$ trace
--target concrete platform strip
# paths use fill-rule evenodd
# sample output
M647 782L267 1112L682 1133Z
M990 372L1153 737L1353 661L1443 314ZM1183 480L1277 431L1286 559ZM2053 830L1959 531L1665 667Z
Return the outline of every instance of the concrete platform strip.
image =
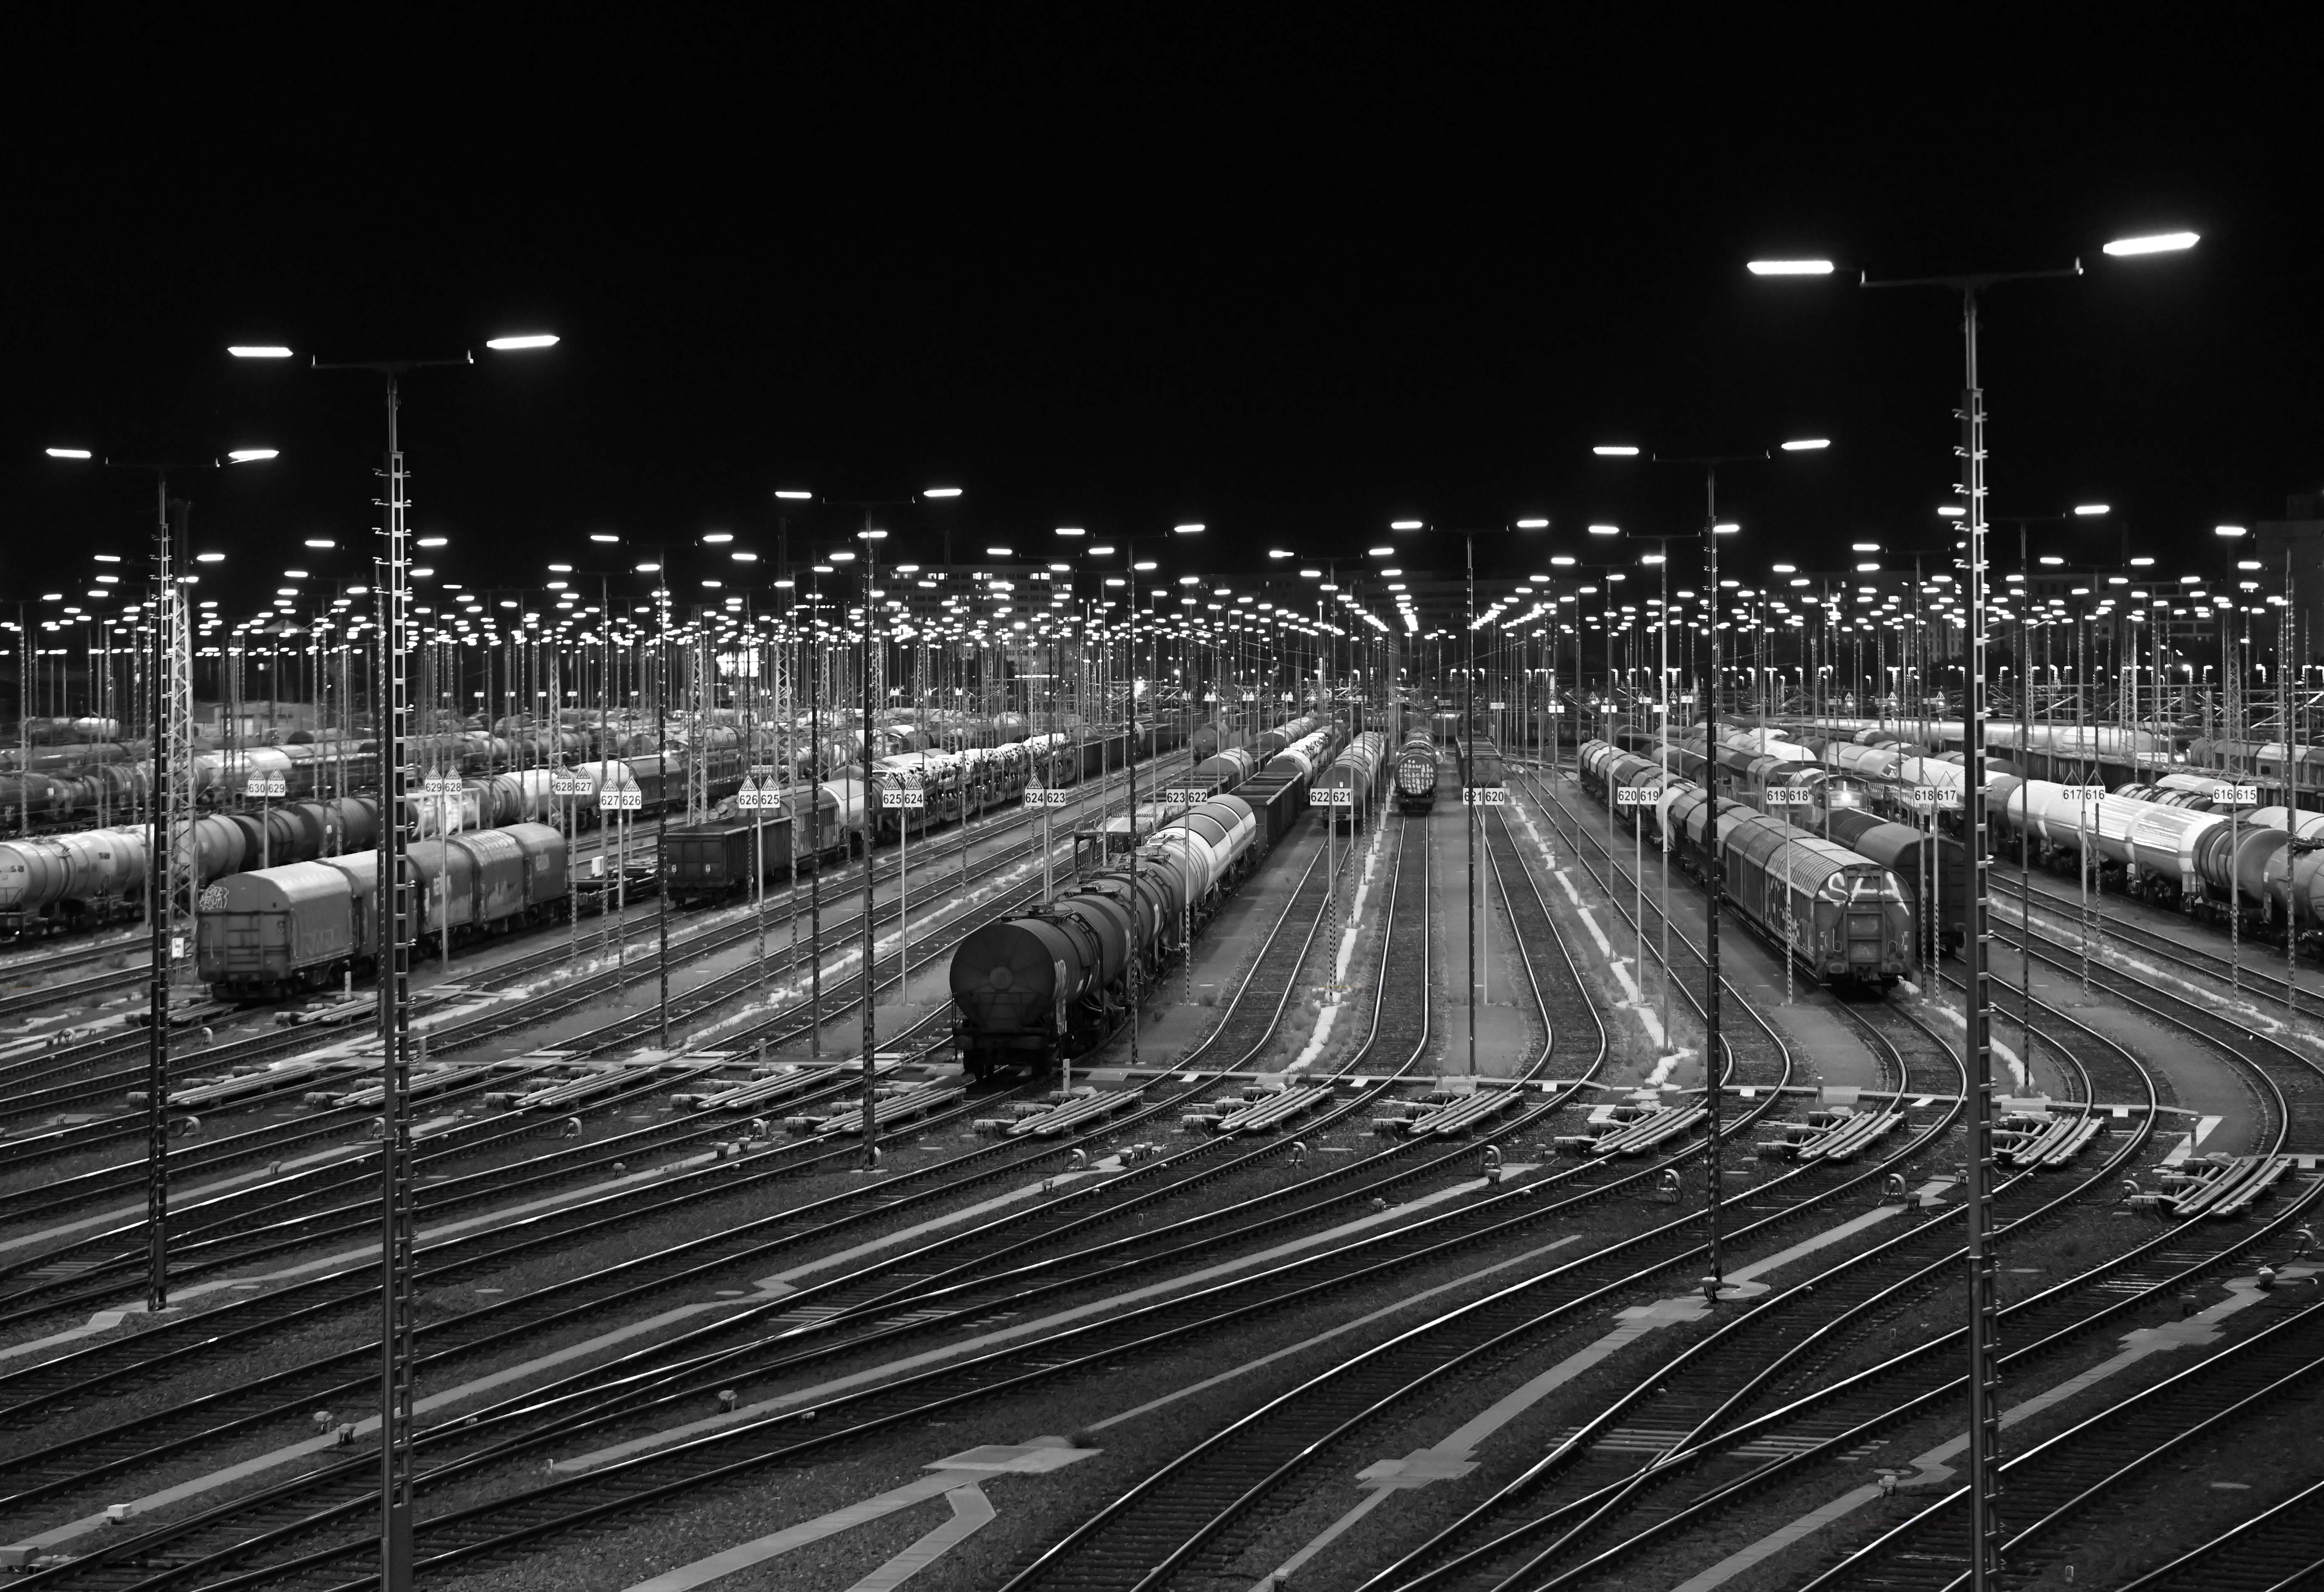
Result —
M2005 1430L2063 1402L2124 1372L2153 1354L2209 1345L2223 1336L2218 1324L2264 1298L2256 1278L2236 1278L2227 1284L2231 1296L2185 1320L2133 1331L2121 1337L2122 1350L2107 1360L2006 1409L2000 1419ZM1673 1592L1711 1592L1747 1570L1883 1495L1880 1483L1855 1487L1677 1585ZM1965 1432L1908 1461L1909 1475L1895 1473L1896 1488L1917 1488L1946 1484L1956 1475L1951 1462L1965 1451L1969 1439ZM2285 1266L2280 1275L2285 1279L2315 1274L2318 1267Z
M1659 1328L1701 1320L1710 1307L1700 1294L1688 1294L1618 1310L1615 1329L1562 1359L1503 1396L1436 1443L1399 1459L1380 1460L1357 1473L1359 1483L1370 1493L1256 1585L1253 1592L1268 1592L1292 1582L1296 1570L1360 1523L1391 1492L1460 1478L1476 1468L1472 1455L1486 1440L1551 1393ZM1810 1236L1779 1252L1728 1272L1720 1297L1739 1300L1768 1292L1768 1285L1756 1280L1903 1214L1903 1207L1885 1205ZM1935 1180L1920 1189L1923 1206L1933 1205L1951 1185L1951 1180Z

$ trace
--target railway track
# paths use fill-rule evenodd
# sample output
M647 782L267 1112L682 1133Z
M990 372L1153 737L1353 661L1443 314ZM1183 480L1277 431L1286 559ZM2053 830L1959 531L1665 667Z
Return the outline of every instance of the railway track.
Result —
M1573 1586L1611 1572L1625 1560L1710 1518L1721 1500L1748 1486L1771 1458L1859 1429L1867 1413L1861 1401L1890 1385L1845 1381L1855 1340L1904 1312L1921 1310L1958 1275L1960 1207L1941 1204L1887 1239L1783 1286L1637 1378L1461 1519L1372 1575L1366 1589ZM2107 1192L2144 1141L2151 1114L2140 1114L2135 1132L2120 1136L2097 1166L2060 1189L2053 1178L2025 1171L2004 1179L1994 1205L2004 1236L2019 1239L2094 1194ZM1894 1054L1904 1088L1949 1099L1939 1119L1915 1125L1915 1150L1932 1148L1958 1117L1961 1062L1932 1029L1890 1012L1920 1041ZM2109 1085L2144 1072L2129 1052L2117 1051L2100 1077ZM2088 1310L2111 1308L2110 1295L2088 1291L2077 1296ZM1849 1387L1858 1402L1834 1396L1834 1387ZM1921 1374L1940 1374L1943 1362L1930 1361Z
M1886 1424L1928 1410L1959 1387L1946 1378L1935 1352L1960 1334L1912 1349L1887 1366L1831 1384L1831 1353L1795 1365L1798 1351L1783 1354L1757 1379L1777 1406L1771 1413L1734 1425L1748 1408L1733 1401L1691 1429L1658 1430L1651 1446L1632 1434L1597 1460L1611 1477L1597 1484L1578 1466L1560 1478L1563 1503L1515 1524L1492 1517L1544 1479L1577 1444L1603 1430L1613 1412L1572 1434L1551 1457L1459 1523L1368 1580L1365 1587L1563 1587L1590 1584L1639 1550L1707 1522L1719 1509L1848 1442L1866 1440ZM2315 1192L2312 1188L2257 1236L2229 1229L2166 1232L2068 1283L2008 1307L2009 1330L2035 1339L2006 1358L2017 1374L2129 1305L2154 1302L2280 1236ZM2001 1192L2006 1236L2109 1181L2133 1145L2129 1142L2080 1189L2024 1215L2010 1209L2031 1180L2021 1178ZM1646 1523L1609 1548L1590 1549L1609 1523L1637 1510L1637 1495L1684 1479L1695 1498L1647 1510ZM1876 1300L1935 1286L1960 1260L1953 1250L1917 1273L1880 1291ZM2089 1074L2088 1045L2067 1060L2086 1072L2081 1098L2089 1102L2120 1079ZM1868 1394L1892 1386L1900 1370L1921 1390L1884 1412ZM2052 1029L2109 1048L2067 1014L2043 1006ZM1677 1380L1659 1371L1653 1377L1660 1419L1671 1396L1685 1397ZM1860 1304L1813 1331L1808 1342L1831 1341L1837 1328L1867 1314ZM1821 1308L1832 1288L1828 1275L1795 1286L1814 1289ZM1748 1344L1729 1342L1724 1354L1755 1361ZM1913 1237L1923 1243L1942 1226L1933 1221ZM1747 1442L1779 1454L1749 1458ZM1482 1546L1461 1548L1481 1534Z
M365 1167L335 1169L296 1190L269 1191L262 1204L172 1239L171 1279L174 1283L257 1259L295 1254L338 1241L363 1242L377 1224L375 1180ZM0 1276L0 1328L18 1326L115 1296L142 1274L147 1263L141 1220L114 1233L69 1246L67 1255L84 1253L106 1240L133 1245L94 1263L77 1263L52 1250ZM497 1145L540 1134L548 1124L505 1127L497 1117L420 1142L430 1162L489 1152ZM797 1005L769 1018L770 1036L779 1044L860 1006L865 980L860 969L826 990L821 1014L802 1020ZM954 944L986 916L1012 911L1031 898L1025 893L995 902L988 914L934 930L921 942L933 954ZM656 1074L609 1098L593 1110L617 1107L667 1090L672 1081ZM652 1135L664 1152L684 1138L723 1140L733 1136L715 1125L696 1124ZM493 1197L493 1180L511 1181L505 1171L477 1173L469 1200ZM691 1016L734 993L731 990L673 1010ZM618 1034L629 1033L639 1020L629 1018L606 1026ZM902 971L882 980L875 967L872 979L882 988L901 982ZM315 1210L311 1203L323 1193L337 1197L337 1204ZM609 1049L620 1040L604 1038L595 1049ZM844 923L825 931L835 935L848 931ZM467 1093L490 1086L482 1078ZM601 1166L620 1157L600 1156Z
M2227 1058L2257 1086L2273 1118L2272 1142L2264 1152L2324 1151L2324 1064L2269 1034L2256 1032L2213 1004L2094 961L2091 967L2093 987L2166 1025L2190 1034ZM2079 967L2055 947L2036 941L2030 953L2034 959L2065 974L2079 976ZM1997 923L1995 937L2000 943L2027 953L2027 936Z
M2273 1307L2277 1319L2172 1376L2111 1403L2099 1412L2003 1461L2000 1480L2007 1513L2002 1546L2003 1562L2019 1576L2043 1569L2043 1535L2171 1456L2190 1440L2231 1434L2237 1424L2324 1372L2324 1352L2315 1330L2324 1301L2309 1289L2304 1298ZM1968 1489L1959 1487L1806 1583L1802 1592L1829 1592L1865 1585L1949 1591L1967 1585Z
M2324 1480L2319 1480L2160 1567L2120 1586L2117 1592L2289 1592L2324 1582Z
M1417 1400L1457 1397L1514 1356L1533 1355L1582 1319L1583 1311L1707 1254L1692 1214L1603 1245L1585 1259L1548 1267L1531 1278L1392 1338L1286 1392L1185 1451L1032 1560L1009 1584L1011 1592L1040 1586L1149 1588L1232 1574L1246 1542L1281 1508L1283 1493L1328 1456L1339 1457L1384 1418L1410 1410ZM1487 826L1492 881L1515 924L1532 988L1579 988L1579 978L1505 823ZM1804 1181L1787 1173L1753 1190L1784 1207L1808 1191ZM1692 1148L1611 1185L1628 1189L1700 1151ZM1773 1054L1788 1061L1780 1041L1767 1034ZM1561 1024L1546 1011L1543 1024L1554 1033Z
M143 1055L144 1039L134 1032L37 1057L0 1069L0 1119L43 1114L104 1097L143 1082L142 1065L92 1078L80 1075L110 1060ZM172 1080L293 1053L345 1023L247 1036L172 1059ZM105 1142L139 1138L147 1131L142 1113L108 1123L86 1124L12 1141L12 1159L75 1153ZM1029 816L1013 810L975 828L958 828L923 855L924 867L1032 823ZM484 988L503 988L551 972L570 961L569 949L546 948L494 968L477 983ZM673 966L738 946L759 933L756 915L743 914L736 921L688 937ZM430 1038L439 1055L446 1046L503 1035L546 1010L534 1002L524 1014L481 1017L461 1031ZM568 980L557 994L561 1004L580 1003L623 986L634 975L624 966ZM625 939L656 932L653 913L622 929ZM881 858L874 880L893 882L901 860ZM75 1081L42 1089L30 1086L61 1076ZM831 883L835 888L862 883L843 874ZM346 1018L347 1024L369 1021L361 1014ZM1032 846L1029 830L1018 849Z
M945 1246L946 1270L930 1272L923 1257L907 1257L904 1273L867 1291L861 1279L845 1279L820 1296L788 1295L780 1303L782 1317L804 1312L825 1327L835 1321L864 1323L872 1330L821 1352L856 1352L882 1337L901 1337L927 1323L896 1319L882 1328L878 1317L909 1303L912 1316L927 1317L935 1301L951 1300L954 1316L991 1311L991 1297L961 1302L965 1294L1000 1290L1008 1303L1022 1305L1062 1289L1117 1287L1132 1273L1215 1254L1228 1239L1254 1240L1420 1177L1433 1175L1468 1152L1409 1143L1365 1166L1337 1170L1303 1183L1289 1196L1269 1192L1223 1212L1202 1210L1159 1232L1141 1232L1132 1242L1146 1252L1141 1257L1123 1259L1123 1240L1091 1244L1081 1255L1102 1262L1100 1276L1060 1276L1058 1245L1077 1234L1095 1241L1100 1225L1120 1227L1129 1206L1143 1217L1170 1196L1233 1166L1200 1166L1204 1159L1238 1164L1280 1152L1281 1145L1245 1152L1215 1140L1176 1157L1177 1176L1153 1178L1154 1186L1128 1202L1116 1196L1125 1182L1148 1178L1147 1167L1108 1187L1106 1200L1086 1199L1081 1213L1061 1223L1053 1207L1030 1223L998 1225L965 1246ZM1302 882L1237 995L1253 1011L1280 1010L1280 981L1289 975L1273 949L1311 943L1322 902L1318 866ZM641 1393L609 1400L594 1373L569 1386L538 1390L522 1400L526 1418L576 1407L550 1430L522 1440L530 1448L565 1430L587 1429L576 1421L633 1416ZM747 1345L702 1355L660 1374L640 1369L659 1402L680 1400L680 1409L697 1408L703 1379L727 1385L756 1373L744 1361L770 1348ZM1378 1026L1350 1066L1408 1064L1426 1036ZM429 1436L453 1447L497 1432L519 1413L488 1412ZM1407 883L1390 901L1388 918L1412 933L1425 913L1425 894ZM1408 995L1399 981L1426 976L1425 960L1384 957L1381 994ZM800 1324L777 1335L770 1349L798 1367ZM502 1447L447 1467L451 1474L462 1474L509 1449ZM1356 1110L1382 1086L1376 1080L1372 1091L1360 1091L1330 1112L1342 1117ZM980 1284L973 1273L1014 1261L1018 1263ZM325 1551L318 1565L362 1549L353 1545ZM325 1513L332 1518L360 1506L361 1482L355 1483L358 1499ZM1239 1037L1240 1026L1222 1023L1213 1041ZM281 1528L292 1534L324 1523L311 1515L305 1524ZM1118 1334L1131 1323L1107 1323L1103 1330ZM844 1309L830 1294L855 1295ZM612 1406L590 1415L590 1403Z
M498 1423L487 1420L481 1429L473 1421L462 1421L449 1429L433 1434L436 1439L449 1439L457 1441L473 1440L480 1430L487 1432L497 1430ZM1252 970L1254 976L1246 979L1243 992L1256 994L1261 1004L1275 1005L1279 998L1276 993L1264 987L1256 976L1263 970L1266 960L1263 957ZM697 1367L697 1374L733 1379L742 1368L733 1364L731 1356L724 1357L719 1364L706 1369ZM1054 1230L1032 1240L1019 1236L1010 1247L1017 1253L1029 1248L1047 1247L1055 1235ZM598 1380L596 1374L591 1373L578 1379L579 1387L567 1391L568 1399L594 1387ZM1046 1147L1035 1154L1034 1159L1039 1159L1043 1155L1062 1155L1071 1152L1075 1141L1069 1141L1066 1144L1051 1149ZM956 1162L992 1159L1001 1150L988 1149L972 1152L969 1156L958 1158ZM1313 923L1305 926L1305 932L1286 937L1280 922L1276 934L1277 939L1293 938L1304 941L1313 936ZM1082 1225L1090 1225L1109 1218L1110 1212L1098 1211L1089 1213ZM810 1296L788 1295L783 1302L786 1314L798 1308L798 1299ZM917 1285L908 1281L889 1285L889 1291L913 1291ZM826 1222L825 1237L835 1237L839 1222ZM973 1264L955 1260L952 1268L955 1273L973 1269ZM933 1197L941 1197L951 1190L940 1187L932 1190ZM1017 1152L1021 1164L1023 1146L1010 1146L1004 1149ZM42 1495L52 1495L56 1489L52 1486L42 1489ZM1320 894L1309 898L1310 905L1320 905ZM537 1402L535 1395L527 1395L526 1402L530 1404ZM1156 1196L1149 1193L1144 1203L1154 1203ZM1165 1196L1173 1190L1166 1188L1157 1192ZM851 1319L865 1312L856 1311L849 1313ZM568 1421L557 1430L564 1430L572 1424ZM856 1283L852 1280L844 1286L856 1287ZM116 1465L107 1468L117 1469L120 1466ZM871 1313L878 1313L876 1306ZM1295 899L1294 907L1299 903ZM988 1171L985 1175L993 1175ZM1287 910L1286 918L1291 915Z

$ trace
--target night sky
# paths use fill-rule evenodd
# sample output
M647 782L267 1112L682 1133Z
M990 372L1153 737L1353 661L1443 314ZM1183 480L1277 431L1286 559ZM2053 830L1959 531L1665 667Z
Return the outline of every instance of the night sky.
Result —
M771 552L779 486L859 498L956 483L959 504L891 515L890 558L1003 544L1046 554L1058 523L1119 534L1203 521L1202 568L1249 573L1268 546L1357 555L1405 514L1454 527L1550 515L1547 542L1487 554L1511 575L1587 545L1586 523L1685 531L1700 523L1698 479L1591 459L1594 441L1723 452L1821 434L1833 450L1731 473L1732 564L1828 566L1852 539L1927 546L1953 477L1959 305L1938 292L1863 292L1852 275L2086 264L2083 279L2002 288L1989 302L1985 348L1997 511L2046 513L2096 497L2128 517L2133 549L2190 570L2221 567L2213 524L2281 516L2285 495L2324 489L2317 137L2296 40L2247 36L2214 53L2175 39L2098 55L2083 41L1987 26L1971 56L1934 37L1831 32L1838 13L1729 34L1533 30L1419 32L1318 12L1287 32L1223 12L1128 25L935 23L898 11L843 32L716 33L697 15L539 14L547 37L422 14L374 19L393 45L360 34L19 31L6 174L11 327L0 429L0 601L80 588L93 551L141 551L151 488L42 457L59 444L145 459L273 445L281 460L192 482L194 541L231 556L203 593L246 613L292 568L361 579L382 418L371 379L227 360L228 342L282 342L327 359L479 351L475 368L415 375L404 417L420 531L453 539L436 564L472 586L539 585L552 559L587 566L591 531L680 542L718 530ZM2204 235L2194 254L2123 264L2098 253L2108 237L2181 227ZM1812 282L1753 280L1746 259L1804 253L1839 260L1843 274ZM484 354L487 336L539 329L565 339L541 356ZM795 549L853 523L829 509L794 519ZM1406 568L1451 567L1442 541Z

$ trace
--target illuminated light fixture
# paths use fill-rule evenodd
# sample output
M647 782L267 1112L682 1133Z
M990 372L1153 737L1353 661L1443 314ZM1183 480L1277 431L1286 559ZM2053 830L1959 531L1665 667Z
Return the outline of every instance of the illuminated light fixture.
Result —
M1101 557L1111 555L1115 550L1110 545L1094 545L1088 550L1093 556Z
M1966 509L1957 505L1947 505L1937 508L1936 512L1941 517L1952 518L1960 518L1966 515Z
M1781 443L1782 450L1789 452L1813 451L1827 449L1831 446L1830 439L1818 438L1790 440Z
M1638 447L1630 445L1599 445L1593 447L1592 451L1595 456L1626 458L1638 456L1641 450Z
M1772 566L1773 572L1777 574L1789 575L1796 573L1796 566L1786 563L1779 563Z
M1880 544L1868 542L1858 542L1851 544L1851 551L1860 553L1868 553L1881 551Z
M315 550L332 550L336 544L334 541L327 539L307 539L302 542L305 547Z
M2117 239L2103 245L2103 252L2111 256L2120 257L2182 251L2191 248L2200 241L2200 236L2190 230Z
M1546 529L1550 522L1545 518L1522 518L1516 522L1517 528L1523 530Z
M1730 535L1738 533L1740 529L1739 523L1732 522L1716 523L1712 528L1715 534Z
M441 535L418 538L416 545L422 548L439 548L447 545L448 540Z
M922 495L931 498L954 498L962 495L963 489L956 486L941 486L926 488Z
M2072 511L2074 515L2083 517L2104 515L2110 512L2110 505L2103 504L2077 504Z
M1202 523L1188 523L1174 526L1174 533L1185 535L1204 533L1207 526Z
M1619 535L1618 526L1609 523L1593 523L1587 528L1590 535L1609 537Z
M91 450L82 449L59 448L51 447L45 449L46 456L55 458L76 460L88 460L94 458Z
M1834 269L1832 261L1821 259L1784 259L1781 260L1757 260L1747 263L1747 268L1753 275L1822 275L1831 273Z
M1299 572L1302 578L1321 578L1321 569L1314 568L1302 568Z
M2240 525L2223 525L2215 526L2215 535L2228 539L2241 538L2246 534L2246 528Z
M1861 573L1874 572L1878 570L1880 567L1877 562L1860 562L1855 566L1857 572Z
M733 534L725 532L711 532L706 534L703 539L706 543L714 544L724 544L733 541Z
M230 451L227 456L230 462L237 463L267 461L279 457L279 450L272 449L242 449Z
M828 556L832 562L838 563L852 561L855 559L856 555L852 550L844 550L833 552Z
M204 563L217 563L224 561L226 555L223 552L201 552L196 555L197 561Z
M1154 560L1139 560L1133 563L1132 569L1140 572L1149 572L1155 570L1157 566Z
M889 533L883 529L866 529L856 532L857 538L861 540L872 541L884 540Z
M601 543L617 543L621 539L618 535L608 533L592 533L590 539L593 542Z
M486 347L496 351L516 351L550 347L556 346L561 340L556 334L521 334L487 339Z
M1055 533L1061 536L1081 537L1086 534L1085 529L1079 527L1057 527Z
M1390 527L1394 532L1410 532L1423 529L1424 521L1407 519L1392 522Z
M109 563L118 563L122 561L120 555L106 554L101 553L93 555L95 561Z
M791 501L807 501L811 499L812 494L805 490L777 489L773 495L778 500Z
M636 572L644 573L655 573L659 571L661 568L660 564L654 562L644 562L637 564L634 568Z
M227 351L232 357L248 359L277 359L292 357L293 350L288 347L277 345L241 345L229 347Z

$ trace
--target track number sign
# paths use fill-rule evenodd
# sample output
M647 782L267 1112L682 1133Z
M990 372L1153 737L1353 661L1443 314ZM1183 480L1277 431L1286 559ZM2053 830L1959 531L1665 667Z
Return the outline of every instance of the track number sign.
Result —
M1493 807L1507 805L1507 791L1505 787L1463 787L1462 797L1465 805Z

